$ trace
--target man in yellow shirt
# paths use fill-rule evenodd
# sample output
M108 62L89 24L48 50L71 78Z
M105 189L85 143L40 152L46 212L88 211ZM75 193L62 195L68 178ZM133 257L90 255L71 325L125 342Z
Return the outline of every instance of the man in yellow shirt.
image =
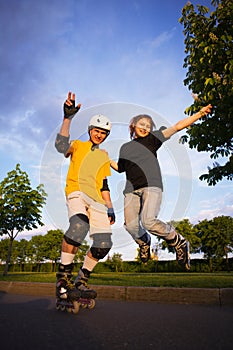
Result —
M89 140L85 141L77 140L69 142L69 132L72 119L81 107L79 103L75 108L75 93L68 92L68 97L64 104L64 119L59 133L56 138L55 146L58 152L63 153L65 157L70 157L70 166L67 174L65 191L69 220L69 229L65 232L62 244L61 259L57 275L56 289L57 299L63 299L76 300L81 297L91 299L96 298L96 292L88 288L87 283L89 276L100 259L103 259L108 253L112 246L111 233L111 226L115 221L115 216L110 196L110 192L107 181L107 177L111 175L110 168L110 162L107 153L100 150L99 146L106 138L109 134L111 129L111 122L106 116L100 115L96 115L91 118L88 126ZM73 261L78 249L87 235L88 230L93 241L92 245L85 258L83 264L74 283L71 281L73 266Z

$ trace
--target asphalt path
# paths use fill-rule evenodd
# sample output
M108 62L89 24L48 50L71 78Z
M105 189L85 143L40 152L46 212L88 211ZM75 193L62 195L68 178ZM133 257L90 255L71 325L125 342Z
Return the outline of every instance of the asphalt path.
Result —
M0 296L0 343L2 349L13 350L45 350L49 349L54 350L78 349L82 350L109 350L113 349L142 350L152 349L161 350L186 349L215 350L233 350L233 306L202 305L170 304L160 304L153 302L139 302L104 300L96 300L96 305L94 309L80 309L77 315L55 310L55 298L48 297L8 294L1 291Z

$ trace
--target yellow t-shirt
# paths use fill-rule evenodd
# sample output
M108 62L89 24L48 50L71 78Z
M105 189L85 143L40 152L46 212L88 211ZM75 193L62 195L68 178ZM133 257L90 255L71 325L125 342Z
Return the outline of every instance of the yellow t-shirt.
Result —
M103 181L106 177L111 175L110 166L110 161L108 155L104 152L98 149L91 150L93 145L91 141L84 141L76 140L71 143L70 160L70 164L66 180L66 186L65 191L67 196L71 193L75 191L79 191L83 192L96 201L105 204L100 191L103 186Z

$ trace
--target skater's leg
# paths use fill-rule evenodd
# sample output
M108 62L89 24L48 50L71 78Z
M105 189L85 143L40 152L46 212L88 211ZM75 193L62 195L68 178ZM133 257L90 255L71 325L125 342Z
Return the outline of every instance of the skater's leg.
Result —
M135 240L136 242L139 246L139 252L140 260L145 263L150 259L151 253L150 254L151 239L150 235L147 232L143 231L145 232L140 238Z
M134 240L139 246L139 255L142 262L146 263L150 258L150 248L151 240L150 236L143 228L140 223L141 200L140 192L134 191L136 192L126 194L125 197L124 207L125 225L126 230L128 231Z
M189 244L182 235L178 234L173 226L169 224L163 222L157 218L160 208L162 197L162 191L158 188L150 187L143 190L142 199L142 207L141 218L143 227L147 230L152 234L162 238L167 242L169 246L173 246L175 249L177 262L182 265L187 269L191 268L190 267L189 252Z
M152 234L160 237L164 239L173 239L176 234L174 229L171 225L164 222L158 219L158 215L160 210L162 199L162 189L155 187L150 187L142 189L142 200L141 219L143 228Z
M86 298L92 298L90 299L96 298L97 294L94 290L90 289L87 284L91 273L98 262L106 256L110 250L112 245L111 237L111 233L97 233L93 235L93 244L91 248L88 252L84 260L83 265L79 271L78 275L75 280L76 287L84 293Z
M83 297L87 298L88 299L92 299L96 298L97 294L95 290L91 289L88 285L88 280L90 276L91 273L98 262L98 260L93 259L89 250L86 256L85 256L83 265L80 269L76 278L75 279L75 284L76 288L82 292Z
M90 200L88 211L89 216L90 228L90 235L93 240L93 243L84 260L83 266L80 270L76 279L75 278L75 283L78 289L85 293L87 298L96 298L96 291L89 289L87 284L89 276L100 259L102 259L107 255L110 250L112 246L111 235L111 227L109 219L107 215L106 206L97 202Z
M70 219L70 223L69 227L64 236L62 244L61 261L58 271L57 276L56 289L57 297L64 298L68 296L71 300L75 300L81 296L81 291L76 288L72 281L73 260L78 250L78 248L85 237L89 229L88 218L82 214L73 215Z
M58 271L56 275L57 279L56 284L56 295L58 299L65 299L76 300L80 298L81 296L81 291L77 290L71 279L72 277L73 263L67 265L63 265L64 264L59 264Z
M176 259L179 264L187 270L191 269L190 268L190 258L189 243L181 234L177 233L174 239L170 240L166 240L169 246L174 247L174 248L176 252Z
M140 219L141 201L140 196L135 192L131 192L133 193L129 193L125 194L124 203L124 218L125 222L124 224L125 228L130 235L131 235L134 240L138 239L145 233L142 229L140 225Z

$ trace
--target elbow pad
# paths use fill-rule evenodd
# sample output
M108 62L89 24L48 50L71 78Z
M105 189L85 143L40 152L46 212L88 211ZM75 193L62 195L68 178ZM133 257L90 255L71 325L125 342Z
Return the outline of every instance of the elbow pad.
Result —
M55 147L59 153L63 153L65 156L67 152L70 147L69 138L70 137L63 136L59 134L58 133L56 139L55 143Z
M110 193L110 188L109 190L107 179L104 179L103 182L103 187L101 188L101 192L104 191L109 191Z

